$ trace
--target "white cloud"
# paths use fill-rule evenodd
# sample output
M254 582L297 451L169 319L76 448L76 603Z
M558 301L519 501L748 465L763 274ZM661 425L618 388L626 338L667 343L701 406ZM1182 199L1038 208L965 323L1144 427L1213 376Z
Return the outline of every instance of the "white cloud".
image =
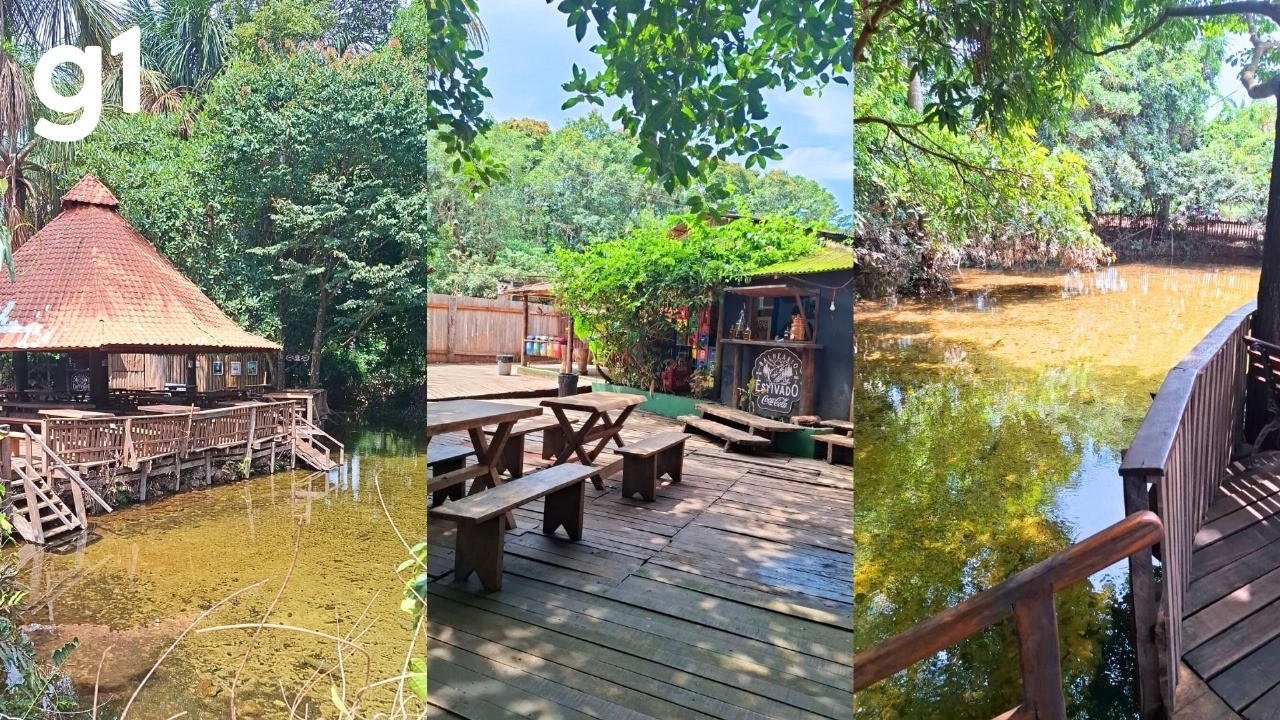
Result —
M807 146L789 148L782 151L783 159L769 164L767 168L777 168L821 182L850 182L853 175L853 157L851 145L840 148Z

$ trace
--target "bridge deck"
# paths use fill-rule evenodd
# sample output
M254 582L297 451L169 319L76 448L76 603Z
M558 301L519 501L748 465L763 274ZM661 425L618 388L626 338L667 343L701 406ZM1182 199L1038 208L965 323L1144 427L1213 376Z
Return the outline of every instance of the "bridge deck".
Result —
M505 578L500 592L482 593L474 576L466 585L452 582L453 522L429 522L429 718L481 720L534 717L550 720L623 719L847 720L852 704L851 538L852 480L847 470L809 459L728 455L696 436L687 441L683 483L662 483L655 503L620 498L620 475L607 479L604 493L587 485L586 524L581 543L540 534L541 500L515 512L520 528L506 536ZM637 411L622 430L627 443L679 427L672 421ZM528 436L526 466L541 463L537 435ZM463 441L443 435L434 442Z
M1189 688L1203 687L1203 680L1212 694L1202 692L1195 702L1179 703L1178 720L1197 718L1280 718L1280 609L1280 453L1266 453L1231 468L1194 541L1191 582L1185 598L1183 632L1184 660L1191 673Z

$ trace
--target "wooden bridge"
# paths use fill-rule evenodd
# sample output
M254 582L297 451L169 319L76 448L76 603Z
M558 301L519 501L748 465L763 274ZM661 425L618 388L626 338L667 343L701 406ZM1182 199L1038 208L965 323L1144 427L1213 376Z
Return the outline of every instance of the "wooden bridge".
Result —
M1256 341L1248 334L1254 308L1252 303L1227 316L1166 377L1121 464L1126 519L854 658L856 693L1011 616L1016 626L1022 673L1022 704L999 717L1066 719L1053 593L1128 557L1140 717L1208 720L1280 717L1280 493L1280 452L1254 452L1243 436L1246 394L1264 392L1274 398L1280 374L1280 349Z
M123 495L144 502L150 486L178 492L185 481L188 488L210 485L225 466L234 465L246 476L256 464L270 472L287 458L290 468L301 464L319 471L345 468L345 446L307 418L305 406L295 401L241 403L231 407L143 416L32 420L0 441L0 480L5 483L4 509L18 534L29 542L44 543L87 527L87 513L112 510L111 500Z

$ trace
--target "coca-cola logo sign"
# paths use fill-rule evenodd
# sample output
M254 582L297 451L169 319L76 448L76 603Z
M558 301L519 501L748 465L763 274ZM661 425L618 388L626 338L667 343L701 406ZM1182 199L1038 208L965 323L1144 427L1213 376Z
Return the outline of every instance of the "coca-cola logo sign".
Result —
M801 383L801 360L794 352L785 348L772 348L762 353L756 358L753 366L752 377L755 383L755 404L757 412L765 412L781 415L791 415L794 411L802 390Z

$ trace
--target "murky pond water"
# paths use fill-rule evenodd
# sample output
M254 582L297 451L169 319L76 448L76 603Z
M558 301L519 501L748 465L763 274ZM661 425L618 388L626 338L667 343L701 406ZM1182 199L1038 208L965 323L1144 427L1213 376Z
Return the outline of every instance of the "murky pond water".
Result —
M856 312L855 643L862 651L1120 519L1124 513L1118 463L1166 372L1224 315L1255 296L1258 270L1249 268L1131 264L1090 273L1020 274L969 271L956 278L954 296L941 300L859 305ZM858 718L992 718L1018 705L1019 662L1009 621L858 695ZM1118 566L1055 596L1071 716L1081 718L1129 717L1132 660L1125 623L1125 575Z
M287 717L285 706L317 671L334 671L316 682L307 717L336 717L336 709L327 698L332 683L352 697L367 682L399 675L414 636L407 616L398 609L403 587L394 570L408 555L395 529L411 544L425 537L425 445L402 433L361 431L346 438L351 467L345 478L289 472L177 495L94 518L93 529L102 539L64 555L27 548L21 551L21 579L30 585L35 604L25 615L30 635L44 654L75 636L81 643L66 667L85 699L91 698L96 676L100 690L118 712L162 653L202 612L235 591L265 579L262 585L231 600L200 623L200 627L259 622L292 565L288 582L268 621L353 639L360 649L344 645L340 660L337 641L283 629L263 630L240 675L237 694L241 717ZM129 717L166 718L185 710L187 718L229 718L228 689L249 646L252 630L228 630L188 633L141 690ZM367 692L364 707L386 707L392 685Z

